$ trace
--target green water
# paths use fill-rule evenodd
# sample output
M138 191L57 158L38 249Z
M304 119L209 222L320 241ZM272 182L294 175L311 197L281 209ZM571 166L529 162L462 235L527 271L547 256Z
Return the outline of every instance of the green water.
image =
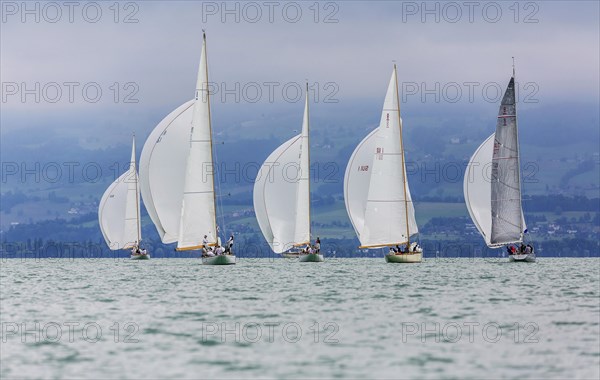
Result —
M0 270L0 312L2 327L0 378L396 378L599 378L600 372L600 259L543 258L532 264L510 263L500 259L430 259L420 264L387 264L381 259L330 259L323 263L298 263L280 259L239 260L236 266L203 266L197 259L154 259L147 261L104 259L2 260Z

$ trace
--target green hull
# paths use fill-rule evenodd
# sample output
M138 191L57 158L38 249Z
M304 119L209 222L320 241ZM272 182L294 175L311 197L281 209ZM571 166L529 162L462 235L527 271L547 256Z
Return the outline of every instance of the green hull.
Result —
M133 260L149 260L150 258L150 254L143 254L141 255L132 255L129 257Z
M236 264L236 257L232 255L219 255L221 256L207 257L203 257L201 262L205 265L232 265Z

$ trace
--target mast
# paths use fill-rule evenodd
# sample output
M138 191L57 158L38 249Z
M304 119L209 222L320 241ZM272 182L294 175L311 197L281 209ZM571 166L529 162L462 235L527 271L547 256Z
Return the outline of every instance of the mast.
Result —
M402 161L403 183L403 188L405 208L406 234L407 232L407 251L411 250L410 249L410 234L409 227L408 208L407 191L406 193L407 184L406 171L405 158L405 154L403 142L402 123L400 113L399 95L398 86L397 71L396 64L394 64L394 70L396 86L397 103L398 117L400 133L400 143L402 154L401 153Z
M513 74L513 78L515 78L515 59L513 55L512 60L512 64Z
M208 107L208 123L210 138L210 146L211 168L213 175L212 185L213 195L213 202L215 210L214 218L213 223L215 232L217 236L215 236L215 243L218 244L219 234L217 227L217 206L214 174L215 176L214 155L213 146L212 123L211 118L210 99L208 83L208 62L205 67L205 73L206 81L204 84L206 88L206 96ZM207 62L207 51L206 34L203 29L203 39L205 50L206 56L205 58Z
M135 156L136 155L135 142L135 131L133 134L132 161L130 165L133 164L133 172L135 180L136 207L137 234L137 240L138 248L141 241L140 211L140 207L138 183L138 179Z
M513 84L515 95L514 105L515 125L516 134L517 150L517 166L519 186L519 199L521 211L521 215L523 215L522 200L522 183L521 179L520 156L520 149L518 129L517 106L516 85L515 59L513 55L512 59L513 65L512 67L513 71ZM520 231L521 241L522 241L524 236L523 225L523 216L519 220Z
M312 232L311 211L311 190L310 192L311 186L310 187L311 178L310 167L311 163L310 158L310 128L309 105L309 100L308 96L309 92L308 81L306 83L306 101L305 105L306 109L307 125L307 133L306 142L307 146L308 166L308 210L309 232L309 245L312 239Z

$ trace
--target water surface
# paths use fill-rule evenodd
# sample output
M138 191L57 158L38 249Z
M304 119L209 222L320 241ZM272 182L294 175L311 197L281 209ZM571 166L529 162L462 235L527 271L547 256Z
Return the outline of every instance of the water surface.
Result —
M501 259L430 259L421 264L407 265L386 264L382 259L330 259L323 263L298 263L280 259L246 259L230 267L202 266L197 259L154 259L147 261L105 259L3 260L0 269L0 311L2 327L0 377L9 378L402 378L598 378L600 374L600 259L540 259L535 264L509 263Z

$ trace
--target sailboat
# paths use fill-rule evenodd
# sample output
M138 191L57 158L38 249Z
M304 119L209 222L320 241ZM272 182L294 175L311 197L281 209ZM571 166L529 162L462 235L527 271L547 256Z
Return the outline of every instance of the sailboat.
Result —
M209 265L224 265L235 264L236 258L232 251L223 252L218 234L216 214L216 197L214 177L213 144L210 109L210 101L206 47L206 35L203 33L203 43L195 95L193 100L182 105L166 117L153 131L144 145L140 162L140 182L141 192L149 214L164 244L177 243L176 251L189 251L202 250L202 263Z
M353 153L346 169L344 183L344 195L346 207L352 224L361 244L360 249L368 249L389 248L389 252L385 257L387 263L421 263L423 251L416 242L411 243L411 237L418 233L414 207L411 197L406 174L405 154L402 131L402 121L400 114L396 65L394 65L392 75L389 83L379 126L362 140ZM402 249L399 245L406 245Z
M150 259L150 254L144 249L140 249L141 236L140 209L138 178L136 167L135 144L135 137L134 135L132 146L130 165L129 169L110 185L103 195L100 202L98 212L100 229L107 244L111 250L132 250L131 259L141 260Z
M298 258L300 262L321 262L325 260L320 252L320 243L315 247L311 247L310 163L310 155L308 89L307 84L306 92L305 108L301 133L290 139L273 151L261 167L255 182L253 196L254 209L262 233L273 251L287 258ZM300 251L301 246L307 247Z
M489 248L499 248L516 244L522 244L527 230L522 207L521 192L520 160L517 123L515 88L515 74L513 65L513 73L503 97L497 119L496 131L480 145L468 163L463 184L465 201L472 220ZM535 254L531 245L524 250L509 254L510 261L535 261ZM491 167L491 176L488 174Z

